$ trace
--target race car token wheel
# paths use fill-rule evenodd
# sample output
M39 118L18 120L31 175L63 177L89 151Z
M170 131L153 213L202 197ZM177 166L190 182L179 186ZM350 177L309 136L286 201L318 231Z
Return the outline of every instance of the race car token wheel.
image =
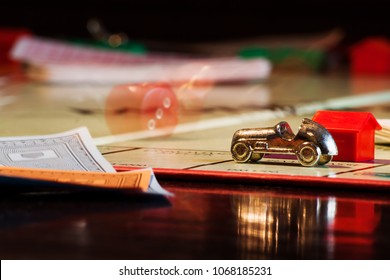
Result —
M298 150L297 157L302 166L307 166L307 167L316 165L319 161L321 156L321 152L320 148L312 143L306 142L300 146Z
M242 142L238 142L234 144L231 150L233 159L237 162L244 163L242 162L246 162L251 158L252 154L252 150L249 146L248 144Z
M318 163L319 165L323 165L326 164L332 160L333 156L331 155L321 155L319 160Z

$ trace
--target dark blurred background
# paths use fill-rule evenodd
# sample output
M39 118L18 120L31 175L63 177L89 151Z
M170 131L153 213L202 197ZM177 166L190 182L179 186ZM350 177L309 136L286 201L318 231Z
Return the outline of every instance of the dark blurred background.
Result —
M147 1L143 0L133 1L114 0L98 1L79 1L69 0L47 4L43 1L36 1L26 4L8 2L1 7L0 27L26 27L38 35L61 37L90 37L86 25L89 19L96 18L111 32L123 32L133 39L139 40L178 41L182 42L211 41L262 36L297 34L309 34L327 31L336 28L342 29L345 33L345 41L349 43L357 41L368 36L390 36L390 23L388 9L385 1L374 0L370 1L302 1L298 2L268 1L250 1L246 0L224 1L220 0L214 1L199 0L187 1Z

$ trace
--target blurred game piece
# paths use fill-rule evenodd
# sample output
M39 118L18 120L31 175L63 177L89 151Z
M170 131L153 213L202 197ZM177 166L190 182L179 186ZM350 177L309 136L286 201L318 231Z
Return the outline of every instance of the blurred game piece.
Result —
M15 60L10 57L10 52L13 47L15 42L21 37L30 35L30 31L26 29L19 28L15 28L11 29L12 28L3 29L5 28L0 28L0 64L1 68L5 67L10 68L6 70L15 70L19 68L20 64L19 62Z
M337 146L330 133L323 127L319 124L309 119L304 118L297 134L295 135L287 122L284 121L280 122L273 127L241 129L234 133L231 145L231 150L232 156L235 161L243 163L248 161L257 162L263 158L264 154L285 154L296 155L301 165L308 167L316 165L323 165L331 161L332 157L337 154Z
M375 147L374 143L375 137L375 130L380 130L381 127L373 115L368 112L327 111L323 110L318 112L313 116L313 120L321 124L329 130L336 142L339 151L338 155L334 157L334 161L347 161L356 162L369 161L375 159Z
M356 44L351 48L349 53L351 66L351 74L356 74L387 75L390 74L390 42L388 39L381 37L370 37L372 38L367 38L360 42Z
M111 90L106 99L105 114L107 123L110 129L113 134L119 134L131 132L145 131L153 135L159 133L162 135L170 135L173 131L178 122L178 102L175 94L168 83L143 83L141 84L125 84L116 86Z

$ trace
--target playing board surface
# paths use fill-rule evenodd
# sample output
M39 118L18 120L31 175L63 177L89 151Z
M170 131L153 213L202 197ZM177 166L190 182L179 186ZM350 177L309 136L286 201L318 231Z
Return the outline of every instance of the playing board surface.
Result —
M344 162L334 161L322 166L302 167L296 158L279 156L266 157L257 163L237 163L231 158L230 147L233 133L240 128L261 128L273 126L280 121L287 121L296 134L304 117L311 118L317 110L327 109L371 112L378 119L390 119L388 105L390 101L390 83L382 78L355 78L344 75L327 75L308 73L274 73L266 80L236 83L189 85L167 85L168 89L156 84L149 84L149 92L137 93L139 84L77 83L44 83L14 78L4 81L1 88L1 136L22 136L55 133L83 126L88 128L103 156L119 170L124 170L142 167L152 167L158 176L185 179L207 179L243 181L271 184L291 184L372 188L386 189L390 187L390 146L383 142L375 146L375 160L365 162ZM155 86L156 92L149 93Z

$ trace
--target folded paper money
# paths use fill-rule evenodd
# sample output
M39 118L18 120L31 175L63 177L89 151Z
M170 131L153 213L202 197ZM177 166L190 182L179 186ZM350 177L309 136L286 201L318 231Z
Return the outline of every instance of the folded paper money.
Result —
M4 137L0 138L0 175L8 181L10 177L31 179L55 182L58 183L93 187L103 189L110 189L133 190L148 193L172 195L161 187L155 178L152 168L141 169L128 172L117 172L107 160L102 156L97 148L94 144L92 137L86 127L79 128L56 134L44 135L9 137Z

